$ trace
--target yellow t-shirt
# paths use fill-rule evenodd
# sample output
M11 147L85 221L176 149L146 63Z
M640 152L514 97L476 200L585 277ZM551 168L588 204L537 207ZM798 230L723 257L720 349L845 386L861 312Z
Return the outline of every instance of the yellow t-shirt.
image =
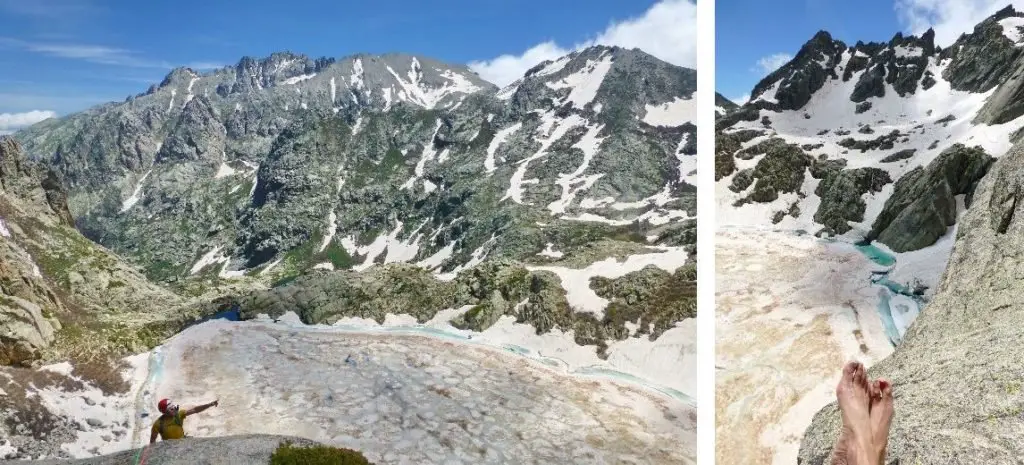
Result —
M162 416L153 424L152 431L158 433L162 440L177 439L182 439L185 435L183 427L183 422L187 415L184 411L179 410L174 417Z

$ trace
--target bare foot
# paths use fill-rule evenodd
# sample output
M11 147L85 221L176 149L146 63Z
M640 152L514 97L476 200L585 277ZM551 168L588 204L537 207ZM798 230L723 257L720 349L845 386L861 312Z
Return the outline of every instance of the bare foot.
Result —
M832 460L834 465L874 465L877 461L876 449L874 445L870 409L873 391L868 379L864 366L858 362L850 362L844 367L841 379L837 386L836 393L843 420L843 430L835 447Z
M872 428L873 443L876 449L875 453L878 458L879 463L884 463L891 421L894 413L894 408L892 388L891 382L881 377L873 383L873 391L877 391L878 395L872 398L870 406L870 420Z
M831 465L856 465L856 459L849 456L851 446L850 442L851 434L850 429L844 424L841 432L838 438L832 454Z

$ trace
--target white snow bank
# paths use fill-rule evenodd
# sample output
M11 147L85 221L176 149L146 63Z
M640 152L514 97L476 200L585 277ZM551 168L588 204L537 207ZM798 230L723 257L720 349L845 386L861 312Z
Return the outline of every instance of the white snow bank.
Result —
M518 131L522 126L521 122L499 131L495 134L488 147L486 153L487 155L484 162L485 169L489 174L494 172L496 170L495 161L495 153L502 143L512 134Z
M307 74L291 77L286 79L282 81L282 84L287 85L294 85L313 78L318 74L314 73L312 74Z
M688 99L677 97L673 100L661 105L645 105L646 112L643 118L643 122L653 126L658 126L677 127L691 121L696 117L697 111L696 99L692 98Z
M1024 18L1020 17L1009 17L1003 19L998 22L1002 28L1003 35L1012 42L1015 46L1019 47L1024 46L1021 42L1024 37L1021 33L1021 28L1024 28Z
M232 168L226 163L222 162L219 167L217 172L215 175L215 179L218 179L226 177L231 176L238 172Z
M30 388L26 394L31 397L38 397L41 402L51 413L68 418L80 425L75 442L63 444L61 448L74 457L89 457L117 452L142 443L132 442L141 428L138 424L136 398L134 389L124 393L107 396L100 389L83 382L84 389L67 392L57 385L42 389ZM125 358L128 368L122 373L133 388L141 385L145 379L148 353ZM81 382L80 378L70 375L71 369L69 364L64 363L40 368L56 372ZM148 443L148 430L145 439ZM4 456L0 450L0 457Z
M142 189L146 178L149 176L153 169L149 169L137 183L135 188L131 196L122 203L122 208L119 213L123 213L131 208L141 200Z
M567 88L571 89L569 95L564 101L572 102L575 108L583 109L588 104L594 100L603 82L606 75L612 66L613 58L611 54L605 54L598 61L588 60L583 68L559 81L544 83L551 89L558 90Z

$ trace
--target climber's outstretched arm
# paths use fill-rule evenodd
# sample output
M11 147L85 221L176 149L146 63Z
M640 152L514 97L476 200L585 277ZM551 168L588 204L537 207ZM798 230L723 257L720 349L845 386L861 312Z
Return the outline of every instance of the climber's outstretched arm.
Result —
M219 401L215 400L213 402L188 409L184 412L186 416L202 412L211 407L218 405Z

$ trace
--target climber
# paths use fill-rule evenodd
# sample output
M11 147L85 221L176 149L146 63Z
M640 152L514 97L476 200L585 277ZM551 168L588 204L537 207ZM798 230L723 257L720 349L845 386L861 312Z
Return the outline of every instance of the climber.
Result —
M837 400L842 416L843 427L833 451L831 465L882 465L885 460L890 426L894 411L892 387L891 382L883 378L870 381L863 365L858 362L849 362L843 369L842 376L836 389Z
M158 435L164 440L181 439L186 437L183 427L183 422L186 417L203 411L219 404L218 400L202 405L181 411L179 405L173 404L167 399L163 399L158 403L158 408L162 415L156 421L152 426L150 444L155 443Z

